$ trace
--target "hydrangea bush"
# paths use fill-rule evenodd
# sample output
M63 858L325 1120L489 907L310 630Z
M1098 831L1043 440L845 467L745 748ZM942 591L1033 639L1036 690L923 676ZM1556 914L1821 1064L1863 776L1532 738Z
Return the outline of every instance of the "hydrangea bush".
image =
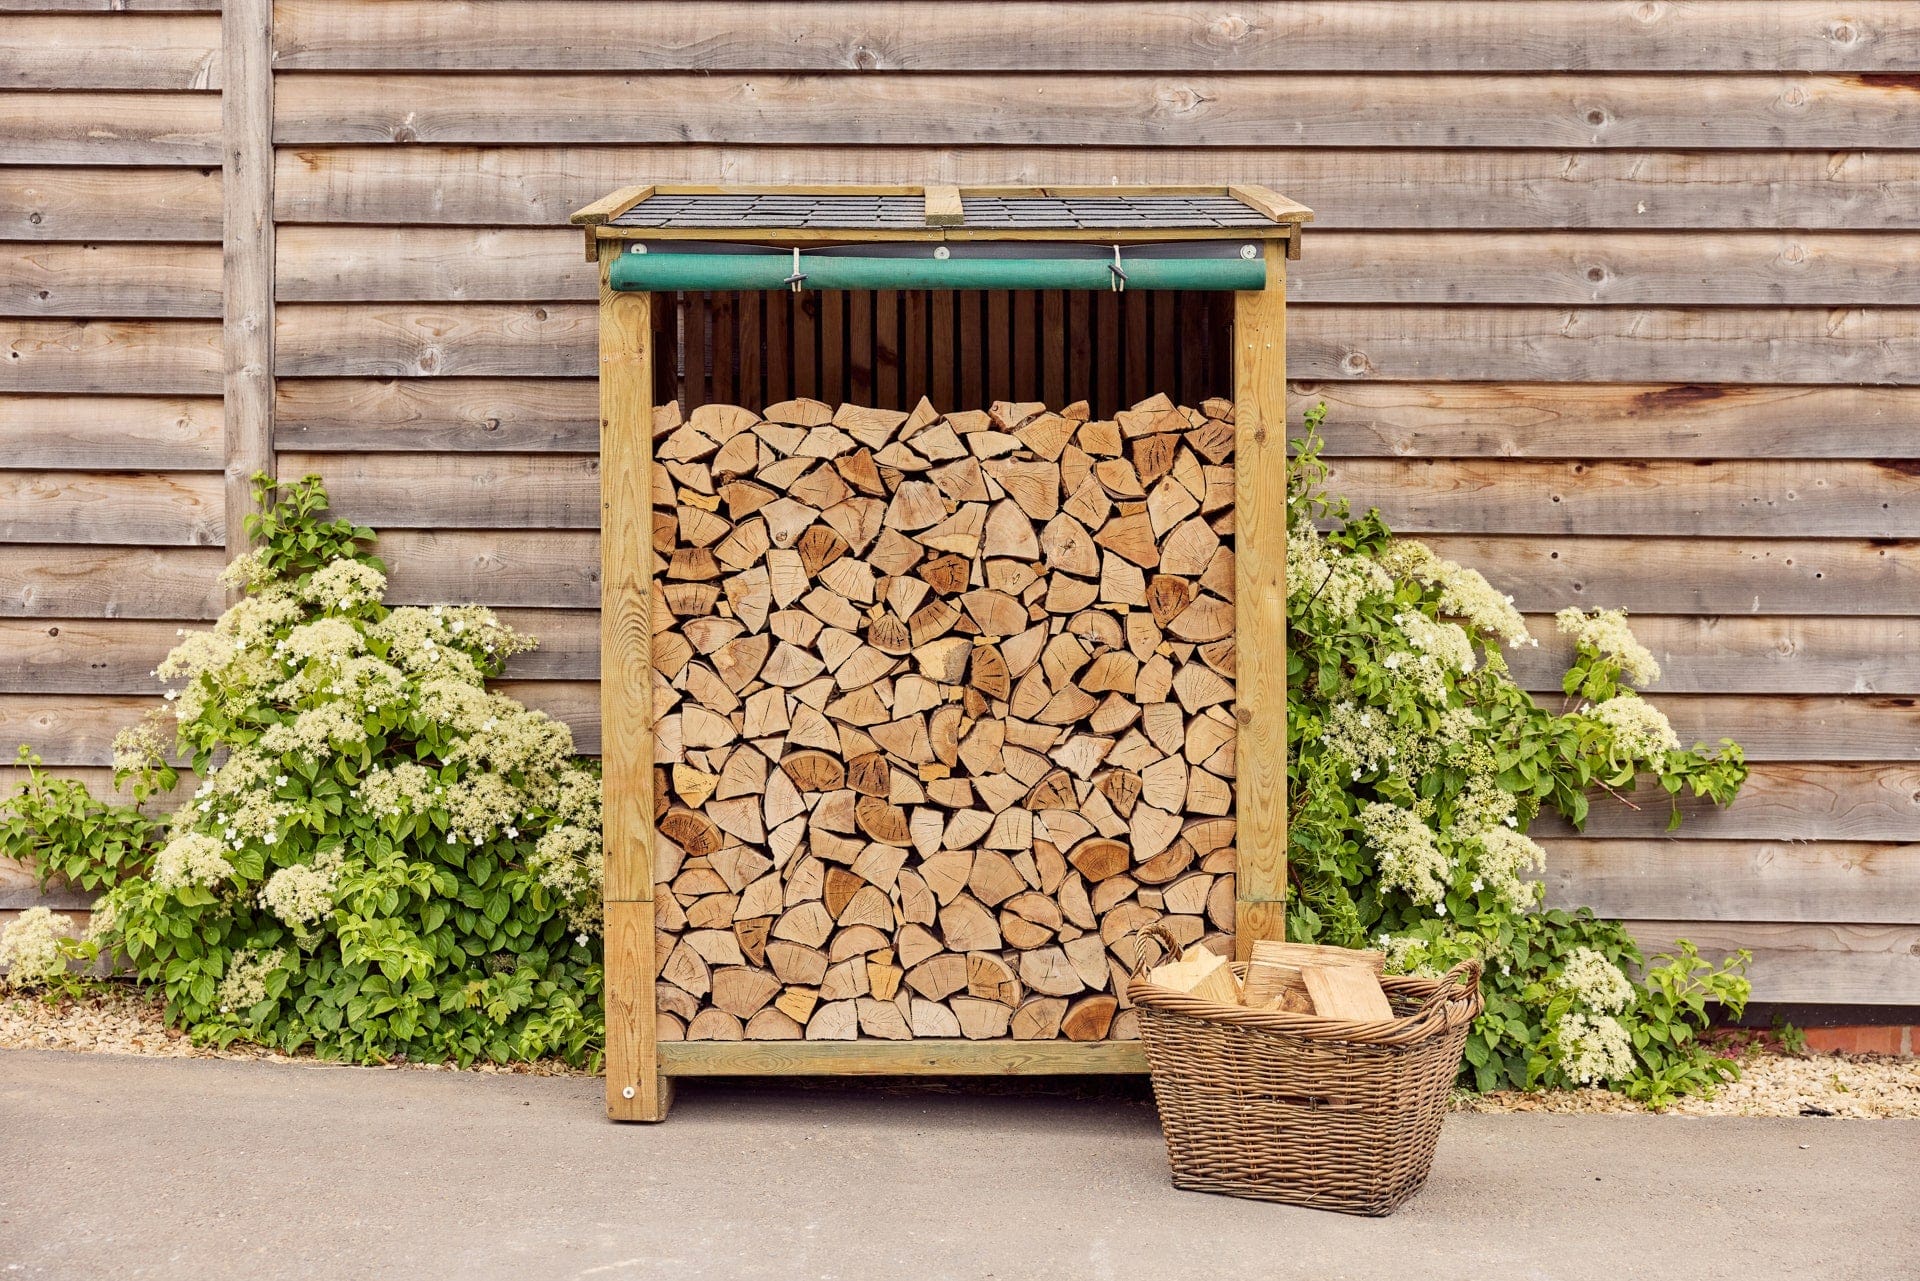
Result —
M116 775L143 795L173 787L177 752L203 781L152 842L144 866L101 871L110 888L96 907L96 942L123 955L141 979L165 986L170 1017L212 1041L239 1038L353 1060L595 1058L600 1042L600 815L598 774L575 759L568 727L485 687L528 642L482 607L388 608L382 564L365 550L373 531L324 518L325 490L311 477L282 491L260 478L259 547L228 566L229 584L245 593L208 632L186 633L160 668L170 706L116 741Z
M1712 1001L1737 1011L1746 1001L1745 955L1715 967L1687 945L1650 968L1621 924L1542 905L1539 879L1546 855L1527 830L1544 808L1581 826L1596 787L1622 796L1648 777L1667 792L1730 802L1747 774L1738 745L1685 748L1663 714L1634 690L1659 678L1659 666L1616 611L1563 611L1555 621L1578 655L1565 677L1566 707L1543 708L1513 680L1500 648L1537 645L1520 613L1477 572L1445 560L1417 541L1395 538L1374 510L1360 516L1326 493L1314 411L1290 467L1288 552L1291 937L1343 945L1384 947L1397 972L1436 972L1469 955L1484 961L1487 1010L1469 1039L1462 1083L1479 1089L1607 1084L1655 1101L1710 1087L1734 1068L1699 1045Z

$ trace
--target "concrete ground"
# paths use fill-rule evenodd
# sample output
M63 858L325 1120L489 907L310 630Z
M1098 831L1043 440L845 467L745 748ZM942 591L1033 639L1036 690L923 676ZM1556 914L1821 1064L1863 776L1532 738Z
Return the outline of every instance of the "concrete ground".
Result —
M0 1277L223 1278L780 1278L968 1279L1265 1277L1362 1278L1861 1278L1920 1278L1920 1121L1693 1119L1634 1116L1464 1115L1449 1117L1430 1185L1393 1218L1368 1220L1172 1190L1152 1107L1123 1088L1064 1085L920 1090L851 1085L685 1083L665 1126L617 1126L601 1119L600 1081L0 1051Z

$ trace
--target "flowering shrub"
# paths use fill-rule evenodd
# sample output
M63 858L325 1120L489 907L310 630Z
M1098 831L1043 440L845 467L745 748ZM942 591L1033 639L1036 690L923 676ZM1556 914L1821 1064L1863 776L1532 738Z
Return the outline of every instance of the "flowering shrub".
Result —
M1649 969L1625 928L1587 911L1543 910L1538 879L1546 854L1526 833L1543 807L1583 824L1592 787L1625 794L1647 775L1668 792L1730 802L1747 774L1738 745L1685 749L1662 713L1633 690L1659 678L1659 666L1616 611L1563 611L1555 620L1578 654L1564 681L1569 707L1545 709L1514 682L1500 648L1536 644L1519 612L1478 573L1390 533L1377 511L1358 516L1323 490L1328 468L1319 459L1316 409L1290 467L1288 552L1291 937L1384 949L1394 971L1437 971L1470 955L1484 960L1487 1009L1468 1042L1462 1083L1480 1089L1605 1083L1656 1101L1709 1087L1734 1069L1698 1046L1710 1000L1738 1010L1746 1001L1745 954L1715 968L1689 947Z
M245 1039L342 1058L520 1059L552 1055L585 1062L599 1053L599 777L575 759L567 727L484 687L510 655L531 646L482 607L387 608L383 566L364 549L373 531L321 518L327 499L316 477L279 491L258 479L265 514L252 525L261 545L228 566L229 583L245 594L208 632L186 634L157 672L174 684L167 711L120 735L115 772L144 795L173 786L172 752L187 756L203 782L138 856L87 869L71 849L57 870L111 885L96 909L97 943L122 953L143 980L164 984L171 1017L209 1040ZM27 827L40 810L12 805Z
M72 918L43 907L35 907L26 910L0 934L0 988L20 991L45 990L51 997L74 985L69 963L76 953L70 938L73 928Z

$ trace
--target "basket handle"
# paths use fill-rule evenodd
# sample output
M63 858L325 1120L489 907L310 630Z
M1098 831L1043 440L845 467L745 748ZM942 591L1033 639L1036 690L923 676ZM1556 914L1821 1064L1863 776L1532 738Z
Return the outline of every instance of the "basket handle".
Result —
M1425 1013L1436 1004L1451 1001L1477 990L1482 971L1482 963L1477 959L1466 959L1454 965L1439 980L1439 987L1421 1002L1411 1017L1417 1017Z
M1144 978L1148 970L1162 959L1180 956L1181 950L1178 940L1165 926L1154 924L1136 933L1134 945L1136 959L1130 977L1136 979ZM1156 955L1149 961L1150 945Z

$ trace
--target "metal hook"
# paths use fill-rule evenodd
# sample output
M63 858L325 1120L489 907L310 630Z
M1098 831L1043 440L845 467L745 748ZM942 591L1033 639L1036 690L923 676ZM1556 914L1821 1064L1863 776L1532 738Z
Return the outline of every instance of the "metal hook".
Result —
M1111 275L1110 283L1113 292L1124 292L1126 287L1127 274L1121 264L1120 246L1114 243L1113 248L1114 261L1109 268Z
M803 283L806 277L801 268L800 251L796 245L793 249L793 272L785 281L796 294L802 292Z

